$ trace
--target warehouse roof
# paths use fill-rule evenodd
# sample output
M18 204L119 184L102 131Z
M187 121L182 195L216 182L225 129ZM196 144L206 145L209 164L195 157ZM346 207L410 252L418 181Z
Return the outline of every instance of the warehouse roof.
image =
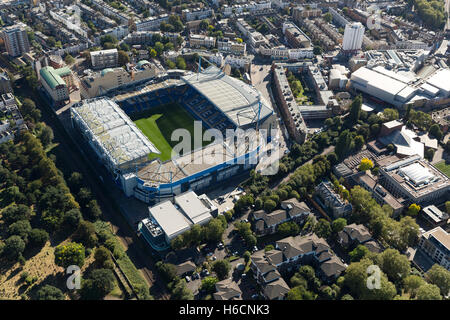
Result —
M191 222L174 206L170 200L157 204L153 207L149 208L149 211L151 215L156 221L165 233L168 238L170 239L186 231L190 228Z
M175 197L175 202L183 211L190 219L194 224L202 224L208 222L212 217L210 211L202 202L198 197L194 191L190 191L183 194L179 195Z

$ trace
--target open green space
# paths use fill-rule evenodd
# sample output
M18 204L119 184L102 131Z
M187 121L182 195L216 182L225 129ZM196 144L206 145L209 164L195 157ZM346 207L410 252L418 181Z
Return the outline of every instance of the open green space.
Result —
M446 175L448 176L446 177L450 177L450 163L446 163L446 161L444 160L436 164L435 163L435 168L436 167Z
M182 107L179 104L173 103L172 104L162 105L134 114L130 117L138 127L149 139L162 154L149 154L149 159L160 158L162 162L171 159L172 148L180 142L178 141L171 141L172 132L177 129L182 128L187 129L191 135L191 145L193 148L194 134L194 123L195 119Z

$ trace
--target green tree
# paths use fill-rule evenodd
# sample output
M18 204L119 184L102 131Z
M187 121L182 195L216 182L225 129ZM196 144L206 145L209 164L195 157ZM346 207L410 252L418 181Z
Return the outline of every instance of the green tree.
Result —
M399 282L402 278L408 276L411 270L410 266L410 262L406 256L401 254L398 250L394 249L387 249L381 253L378 257L380 261L380 267L384 273L388 276L389 279L395 282Z
M313 49L313 54L316 55L321 55L323 51L322 47L318 46L314 46Z
M49 285L45 285L39 289L36 293L36 299L39 300L65 300L64 294L63 294L61 290L53 286Z
M43 247L45 244L49 239L49 235L45 230L41 229L32 229L29 234L28 238L29 240L29 244L34 247Z
M349 253L350 259L353 262L357 262L361 260L362 258L366 257L369 253L370 252L368 248L363 245L359 244L358 246Z
M9 238L5 240L5 244L2 251L2 255L6 257L8 260L15 261L21 256L24 251L25 247L25 243L22 239L22 238L16 235L14 235L9 237Z
M32 229L29 221L27 220L21 220L11 224L8 228L8 235L11 236L16 235L20 237L26 242L27 242L28 236L30 233Z
M383 110L383 117L386 121L390 121L394 120L399 119L399 114L397 110L395 109L389 108L387 108Z
M350 107L350 112L349 116L353 123L355 123L359 120L361 113L362 100L362 96L360 95L358 95L353 101Z
M99 266L103 266L105 262L111 260L111 254L109 250L105 247L103 246L99 246L95 251L94 257L95 261L95 263Z
M95 269L90 273L89 278L82 282L82 287L80 293L82 300L99 300L104 298L114 287L115 283L115 279L114 275L111 270L107 269Z
M215 277L207 277L203 279L201 283L201 289L206 291L206 292L210 294L214 292L215 292L215 286L216 284L219 280Z
M212 270L216 273L217 277L221 280L223 280L227 278L231 267L230 263L226 260L218 260L214 262L212 266Z
M324 219L319 219L319 220L314 229L314 231L319 237L323 238L327 238L331 235L332 231L330 222Z
M118 62L119 66L124 66L131 61L128 55L125 51L121 50L119 50L118 53Z
M56 247L54 254L55 254L55 264L62 267L66 269L69 265L76 265L81 268L84 264L85 256L85 249L83 245L75 242L71 242L66 244L62 244Z
M417 291L417 300L442 300L442 296L440 294L440 290L438 286L432 284L424 283Z
M272 212L277 206L276 202L270 199L265 201L263 206L264 210L268 213Z
M414 298L417 294L418 289L423 285L426 283L420 276L416 275L410 275L403 279L404 285L404 287L405 291L409 293L412 298Z
M339 218L333 221L332 220L331 228L333 233L336 234L344 229L344 228L347 224L347 220L344 218Z
M411 204L408 208L408 215L412 217L417 217L418 214L421 209L422 208L418 205L413 203L414 204Z
M80 242L85 246L89 248L93 248L97 243L98 242L98 238L95 231L95 227L91 222L83 220L84 221L81 221L77 229L73 235L72 238L76 241Z
M280 235L284 237L293 236L297 235L300 231L300 227L295 222L291 221L280 224L280 225L277 226L277 231Z
M426 275L426 279L432 284L437 285L435 286L439 287L440 291L443 296L446 296L450 294L450 271L447 270L441 266L437 264L434 264L431 269L427 271Z
M302 286L298 286L293 288L287 293L286 299L289 300L314 300L314 296L313 293L312 293Z
M177 269L175 265L168 263L163 263L160 261L156 263L156 266L164 279L168 282L172 282L177 276Z

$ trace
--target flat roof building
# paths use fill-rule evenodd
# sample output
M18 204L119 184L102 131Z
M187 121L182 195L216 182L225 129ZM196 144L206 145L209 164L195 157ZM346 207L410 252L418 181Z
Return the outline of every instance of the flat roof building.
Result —
M437 227L433 229L424 233L421 237L419 243L419 247L429 256L436 262L446 269L450 271L450 235L444 230L440 227Z
M406 158L380 167L379 173L382 178L383 184L394 196L406 198L408 202L423 205L432 203L437 204L446 200L450 189L450 179L435 167L426 161L421 159L417 154Z

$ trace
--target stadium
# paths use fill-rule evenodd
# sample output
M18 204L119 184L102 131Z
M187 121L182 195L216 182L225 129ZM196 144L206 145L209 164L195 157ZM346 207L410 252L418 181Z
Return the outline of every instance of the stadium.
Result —
M218 68L212 66L200 72L178 72L165 74L133 89L127 88L102 97L82 101L71 108L71 116L73 128L80 133L101 162L108 170L117 184L127 196L132 196L147 203L157 202L190 190L200 192L212 185L254 168L257 164L260 148L258 131L252 130L258 138L246 143L241 143L242 137L238 133L234 136L227 136L230 130L243 129L276 129L276 116L271 106L254 87L226 75ZM207 129L213 129L223 135L224 139L214 139L179 155L173 156L172 149L177 142L170 141L173 129L184 128L193 136L194 130L194 121L201 121L203 131Z

